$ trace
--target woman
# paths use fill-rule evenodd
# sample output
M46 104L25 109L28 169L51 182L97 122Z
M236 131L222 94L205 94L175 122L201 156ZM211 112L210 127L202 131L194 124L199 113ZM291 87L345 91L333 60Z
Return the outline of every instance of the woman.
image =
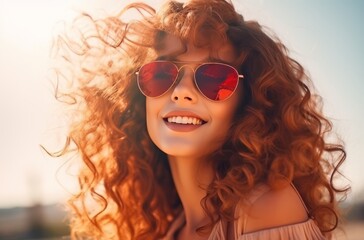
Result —
M331 123L321 114L319 98L311 93L311 83L301 65L289 57L286 49L282 43L268 36L257 22L244 20L235 10L232 4L223 0L193 0L183 3L169 1L157 12L150 6L143 4L131 4L117 16L96 20L87 14L74 22L77 30L58 39L58 54L64 62L58 69L58 87L62 82L60 77L66 78L69 89L63 92L57 87L57 97L78 107L72 113L72 120L66 145L60 156L70 152L74 143L82 161L78 174L80 190L69 202L72 208L71 229L73 238L110 239L330 239L340 216L336 195L346 193L347 189L334 188L333 179L346 156L342 144L328 143L325 137L331 132ZM137 9L143 18L136 21L121 20L127 10Z

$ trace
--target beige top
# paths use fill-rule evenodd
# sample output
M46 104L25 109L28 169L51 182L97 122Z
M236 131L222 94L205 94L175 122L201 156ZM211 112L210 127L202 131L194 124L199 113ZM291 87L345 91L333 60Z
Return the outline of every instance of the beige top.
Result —
M324 240L326 239L319 229L315 222L310 217L306 221L299 223L271 228L248 233L242 234L242 224L235 220L234 225L234 240L264 240L268 239L273 240L280 240L293 239L298 240L302 239L307 240ZM224 221L219 221L213 228L207 240L228 240L226 236L226 227L227 223L222 222ZM167 234L162 240L175 240L175 235L178 231L185 223L185 217L183 211L176 219L171 226L171 227ZM263 194L266 190L266 188L260 188L258 192L260 193L255 195L252 199L256 199ZM308 213L307 208L304 203L295 187L291 184L293 188L297 193L301 200ZM247 219L243 224L245 227Z

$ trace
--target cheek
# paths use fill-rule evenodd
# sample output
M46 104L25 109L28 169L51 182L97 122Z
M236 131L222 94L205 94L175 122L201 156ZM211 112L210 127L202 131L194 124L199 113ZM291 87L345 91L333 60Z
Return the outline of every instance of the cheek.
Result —
M220 147L227 139L229 137L228 134L233 123L236 113L239 100L236 96L234 99L232 95L232 98L224 102L210 106L211 118L211 128L209 132L207 132L205 136L208 137L209 135L209 142L216 147Z
M161 110L162 102L159 101L155 99L148 99L147 97L146 102L146 125L149 136L154 143L159 147L160 144L159 144L161 136L161 131L163 122L162 122L160 114Z
M216 139L220 139L225 141L227 133L228 133L233 121L235 114L235 107L234 109L229 107L229 108L220 107L218 108L214 108L214 114L212 118L212 124L214 131L213 130L215 136L220 136Z
M153 126L155 126L157 115L158 110L157 109L156 107L157 105L153 103L153 100L149 100L147 97L146 102L146 121L148 134L151 136L156 131Z
M233 96L224 102L223 102L213 109L214 115L215 117L221 121L221 124L229 125L230 126L235 116L238 111L238 107L241 100L241 99L238 89L237 92L235 92Z

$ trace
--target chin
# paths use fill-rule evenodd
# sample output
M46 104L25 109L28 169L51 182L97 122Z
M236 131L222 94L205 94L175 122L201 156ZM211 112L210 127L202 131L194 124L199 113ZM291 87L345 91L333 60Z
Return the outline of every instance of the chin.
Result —
M206 146L204 146L196 144L187 144L189 145L183 144L176 144L167 143L163 144L157 144L157 147L162 151L169 156L177 158L203 158L208 156L212 154L216 149L216 148L211 149L213 148ZM204 151L201 150L204 149Z

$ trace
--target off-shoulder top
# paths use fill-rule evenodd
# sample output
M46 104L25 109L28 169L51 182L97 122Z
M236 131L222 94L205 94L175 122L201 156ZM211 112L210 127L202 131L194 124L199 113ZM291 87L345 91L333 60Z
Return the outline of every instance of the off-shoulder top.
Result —
M309 217L306 221L298 223L265 229L247 233L243 233L242 227L246 226L247 221L249 217L244 217L244 223L240 222L241 218L233 223L233 228L234 236L227 237L227 223L221 220L215 224L207 240L267 240L265 239L274 240L286 240L290 239L299 240L324 240L326 239L312 218ZM185 223L185 217L183 211L176 219L172 224L166 236L161 240L174 240L175 236L178 231ZM257 190L250 200L254 201L267 191L267 187L260 187L258 191ZM291 185L298 195L308 214L308 210L301 197L296 189L292 183Z

